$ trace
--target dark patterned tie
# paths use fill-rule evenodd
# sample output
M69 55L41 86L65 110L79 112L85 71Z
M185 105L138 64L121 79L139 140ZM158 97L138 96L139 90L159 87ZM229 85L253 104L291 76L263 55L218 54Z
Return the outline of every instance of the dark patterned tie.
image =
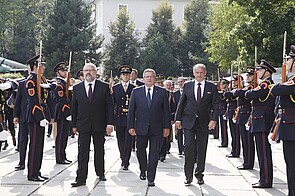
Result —
M150 110L151 103L152 99L151 101L151 96L150 92L151 88L148 88L147 99L148 107Z
M197 94L197 103L200 104L201 102L201 83L198 83Z
M92 89L92 85L90 82L88 92L88 98L90 102L92 102L92 98L93 94Z

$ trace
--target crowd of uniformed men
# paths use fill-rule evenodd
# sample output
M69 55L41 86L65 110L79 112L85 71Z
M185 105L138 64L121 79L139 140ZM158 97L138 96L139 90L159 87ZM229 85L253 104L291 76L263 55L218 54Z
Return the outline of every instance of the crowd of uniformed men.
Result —
M276 133L272 139L277 142L283 141L283 151L286 164L289 195L295 195L295 82L295 46L291 46L291 53L286 57L287 73L287 82L275 84L271 76L277 70L264 59L257 67L247 67L245 78L240 75L232 75L231 80L221 79L218 86L219 98L219 121L214 130L210 130L214 139L221 139L220 147L228 147L228 129L231 137L231 153L226 157L231 158L239 157L242 149L243 163L238 169L243 170L253 170L255 153L257 153L260 171L260 180L251 186L255 188L269 188L273 186L273 167L271 147L271 139L269 134ZM55 144L55 155L57 164L68 164L72 162L66 158L66 149L68 137L71 132L71 93L67 92L66 78L67 74L67 66L65 62L58 63L53 69L57 76L49 82L42 74L41 84L37 84L38 72L44 73L45 63L39 55L28 60L27 63L30 67L30 73L27 78L14 80L0 80L0 104L1 108L0 119L0 131L9 129L13 140L13 144L19 152L19 164L15 167L16 171L25 169L27 145L29 140L29 148L27 169L28 173L27 179L31 181L43 181L49 178L41 175L40 170L42 163L44 140L45 126L50 125L51 129L56 129ZM145 85L137 77L138 71L127 65L119 66L120 80L117 84L110 86L114 107L114 124L123 171L128 169L131 152L135 147L136 137L130 135L127 129L127 120L128 108L132 90L138 86ZM186 81L185 77L178 77L177 82L178 90L174 89L175 83L171 80L164 80L163 75L157 75L157 85L166 89L171 115L171 131L174 121L174 116ZM164 162L174 136L177 140L179 156L185 156L185 141L183 129L174 129L167 138L163 137L159 156L160 161ZM0 141L0 151L6 149L8 145L7 141ZM18 137L16 142L14 124L19 123ZM80 81L84 80L82 71L79 71L76 76ZM259 85L255 86L254 71L257 75Z

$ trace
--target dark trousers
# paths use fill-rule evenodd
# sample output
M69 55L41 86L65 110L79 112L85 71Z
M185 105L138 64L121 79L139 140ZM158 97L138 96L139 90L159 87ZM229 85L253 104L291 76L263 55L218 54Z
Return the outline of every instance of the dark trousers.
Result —
M239 156L240 154L240 140L239 125L238 125L231 120L233 119L229 119L230 133L231 133L232 141L231 143L232 147L231 154L234 156Z
M124 155L125 143L125 139L127 126L116 126L116 134L117 142L120 154L120 158L122 162L121 165L122 167L123 165Z
M241 136L242 145L243 153L243 157L244 161L243 165L244 167L249 169L253 169L254 163L255 154L254 139L253 133L250 133L250 131L247 131L244 124L240 124L239 127L240 132Z
M184 151L184 136L183 129L178 129L177 134L177 141L179 154L182 154Z
M255 132L254 134L256 147L258 159L260 170L260 179L259 181L262 185L271 187L273 182L273 166L272 157L271 146L268 141L268 133L266 132Z
M13 109L8 107L6 111L5 109L5 115L6 119L8 122L8 129L10 132L12 137L14 138L15 136L15 129L13 121Z
M159 154L160 158L164 158L165 160L167 153L170 141L169 140L169 136L167 137L162 137L161 141L160 152Z
M220 129L219 124L217 121L215 128L212 130L214 140L215 139L219 139L219 131Z
M186 142L185 149L185 162L184 169L185 175L187 179L192 178L195 160L197 161L197 166L195 170L195 175L199 178L203 178L203 173L205 169L205 163L206 155L208 140L209 133L208 130L202 130L200 126L200 124L198 120L196 120L196 122L193 128L194 129L186 129L184 130L185 142Z
M219 116L220 125L221 135L221 146L227 147L228 145L228 137L227 124L227 120L224 120L223 115Z
M101 176L105 174L104 165L104 156L105 152L104 149L105 137L105 133L104 131L100 132L96 132L91 131L87 132L79 132L78 143L78 168L76 172L77 176L76 178L76 182L86 182L87 177L88 173L88 169L89 155L90 145L91 135L93 139L94 151L94 163L95 171L97 176Z
M132 151L133 145L135 141L135 137L130 135L126 127L125 134L125 140L124 151L123 166L127 166L127 168L130 164L131 151Z
M39 122L34 123L30 122L28 125L30 137L29 149L28 160L28 178L38 177L40 174L41 165L42 165L43 156L44 140L45 128L40 126L39 123Z
M137 156L141 173L145 173L146 170L147 172L147 177L148 181L153 182L155 178L156 174L156 171L158 163L158 157L160 149L161 141L163 135L152 135L149 126L149 130L147 135L137 135L137 140L136 144L137 152ZM146 150L148 143L149 141L149 149L148 160L147 158L147 154Z
M27 123L24 123L20 122L19 125L19 131L18 135L19 137L18 139L19 143L18 147L19 151L19 165L25 165L26 154L28 141L29 132Z
M295 158L294 153L295 145L295 141L293 140L283 140L283 149L284 157L286 165L287 174L288 190L288 196L295 196Z
M66 158L66 154L65 150L67 145L68 140L68 136L70 125L70 123L64 119L61 119L57 120L57 133L55 141L55 150L56 162L59 163L64 161L68 158Z

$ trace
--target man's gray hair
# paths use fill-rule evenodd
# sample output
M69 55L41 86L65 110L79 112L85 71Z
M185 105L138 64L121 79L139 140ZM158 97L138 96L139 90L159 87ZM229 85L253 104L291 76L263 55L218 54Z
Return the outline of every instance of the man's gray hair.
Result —
M156 71L155 73L154 69L148 68L144 70L143 73L143 79L144 77L146 72L151 72L155 75L153 76L156 76Z
M200 63L193 66L193 72L196 68L200 67L204 69L205 70L206 70L206 66L203 64Z
M97 69L95 65L96 64L91 63L87 63L83 66L83 70L84 70L86 66L92 66L96 71Z

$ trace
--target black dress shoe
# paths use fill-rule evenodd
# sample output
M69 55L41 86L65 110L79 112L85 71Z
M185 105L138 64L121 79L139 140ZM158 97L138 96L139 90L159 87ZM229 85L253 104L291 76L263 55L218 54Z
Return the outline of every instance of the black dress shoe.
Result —
M155 185L156 184L152 181L148 181L148 187L154 187Z
M66 158L66 160L64 161L71 163L74 161L70 161L70 160Z
M252 168L246 167L242 165L240 166L238 166L237 169L240 170L250 170L254 168Z
M128 170L128 166L124 165L123 168L123 170Z
M56 164L72 164L70 162L62 161L60 162L56 162Z
M238 158L240 156L236 155L229 154L225 156L228 158Z
M192 178L187 178L184 182L184 184L188 186L191 185L191 184L193 180Z
M41 179L48 180L50 178L48 177L44 177L46 176L39 175L38 177Z
M139 177L140 177L140 180L146 180L146 176L145 173L141 173Z
M87 184L84 182L75 182L70 184L72 185L70 186L75 187L84 186Z
M46 181L45 180L38 177L32 177L27 179L30 181L42 182Z
M4 147L3 146L2 150L6 150L8 146L8 144L6 140Z
M200 185L204 184L204 182L203 178L197 178L197 183Z
M25 165L18 165L15 167L15 171L25 170L23 169L25 169Z
M270 188L273 186L265 185L264 185L259 182L257 183L252 184L252 187L255 188Z
M227 146L220 145L217 147L222 148L226 148Z
M106 181L106 179L105 175L100 175L102 176L98 176L100 181Z
M162 162L164 162L165 158L166 157L161 157L160 160Z

